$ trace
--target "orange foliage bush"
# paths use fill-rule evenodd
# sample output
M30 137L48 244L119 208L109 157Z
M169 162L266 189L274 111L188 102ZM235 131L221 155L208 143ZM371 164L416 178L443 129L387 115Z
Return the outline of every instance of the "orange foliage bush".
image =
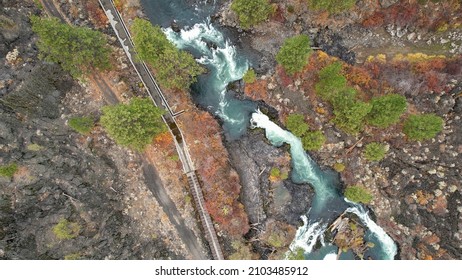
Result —
M165 132L158 135L154 138L154 144L160 148L161 149L165 149L169 148L171 149L174 144L172 134L168 131Z
M272 21L281 22L279 23L284 23L285 21L284 12L282 8L278 5L276 3L277 7L271 18Z
M107 22L107 18L104 12L101 8L98 2L98 0L87 0L86 5L85 5L87 9L89 16L91 20L95 25L97 27L101 27L105 26Z
M261 100L266 98L267 96L267 81L265 80L258 80L253 83L249 84L246 84L245 87L244 91L245 95L249 97L254 100Z
M293 78L288 75L282 66L278 65L276 69L276 72L278 76L278 82L284 87L286 87L293 83Z
M426 5L421 5L414 1L401 1L388 7L388 8L376 10L368 17L362 21L362 25L366 27L377 27L392 24L396 26L405 27L414 26L420 28L434 31L448 25L460 23L460 16L462 12L462 5L456 0L438 1L440 3L433 3L433 1L428 1Z
M245 234L249 229L247 215L242 204L238 200L241 188L238 175L231 167L228 160L228 154L222 143L221 130L217 122L209 113L195 110L191 110L182 115L181 120L181 126L185 133L190 153L203 184L203 190L206 206L213 220L219 224L221 229L231 235L238 236Z
M443 76L441 75L440 75L434 71L430 71L426 73L425 72L424 78L425 76L425 82L428 89L428 90L436 92L440 92L443 91L444 86L446 81L445 81Z
M440 71L444 70L446 67L446 63L445 59L441 58L436 58L417 62L413 66L413 70L419 73L425 73L431 70L435 70Z
M403 3L398 3L394 5L390 6L385 14L386 22L400 26L407 26L411 25L416 22L418 18L419 6L417 3L410 4L410 3L405 2Z
M370 74L371 78L369 82L369 90L373 92L375 88L379 91L386 91L386 88L379 88L385 86L392 90L400 90L400 88L393 88L389 85L394 85L395 87L401 83L409 84L408 89L419 93L431 91L439 93L443 91L447 91L447 84L452 79L457 80L461 78L462 71L460 65L462 62L462 55L449 59L442 57L428 57L422 56L422 59L417 59L419 54L407 54L406 56L402 55L398 55L390 62L384 63L373 60L366 62L363 68Z
M346 68L346 75L345 75L347 79L351 84L360 86L363 89L369 89L371 88L371 84L372 78L369 72L365 69L361 67L351 66L347 67Z
M379 11L378 11L374 13L369 17L364 20L363 19L362 25L365 27L377 27L382 26L385 20L385 15L383 12Z

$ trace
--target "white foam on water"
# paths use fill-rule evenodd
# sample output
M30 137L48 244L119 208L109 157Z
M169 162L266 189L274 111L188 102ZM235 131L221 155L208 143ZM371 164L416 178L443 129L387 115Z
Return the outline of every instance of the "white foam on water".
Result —
M318 175L315 168L315 164L305 151L301 140L288 131L283 129L269 119L269 117L262 113L259 110L252 114L251 124L256 127L263 128L265 129L266 137L274 146L280 146L284 143L290 144L290 152L292 160L292 167L293 169L292 180L301 183L310 183L316 191L316 199L319 203L319 207L323 207L326 202L331 198L337 196L333 189L327 186L325 181Z
M273 122L265 115L259 111L252 114L251 124L256 127L265 128L266 137L273 145L279 146L287 142L290 146L290 151L294 170L298 172L299 177L297 179L311 184L315 190L316 194L317 207L328 209L326 204L330 198L336 195L331 187L327 185L329 183L320 178L321 174L315 170L314 163L305 152L301 140L289 132L283 129ZM302 216L304 225L298 229L294 240L290 246L291 250L298 248L302 248L307 253L311 252L318 239L324 247L323 235L328 225L319 221L308 221L307 216ZM386 254L385 258L389 259L393 259L396 254L396 245L392 239L375 222L371 220L366 212L359 204L354 207L348 208L347 211L356 214L364 224L378 239L381 242Z
M326 255L323 259L324 260L337 260L337 254L335 253L330 253Z
M217 95L218 104L215 113L227 123L239 123L243 121L242 116L229 108L230 104L226 96L226 87L230 82L241 79L248 67L248 63L238 63L236 49L229 41L225 40L223 34L208 21L202 23L198 23L193 26L178 33L169 28L163 29L168 39L181 49L192 48L200 52L201 56L197 61L214 69L213 88L213 93ZM311 183L316 193L315 201L318 209L328 209L328 202L330 198L338 196L335 190L329 185L329 181L322 177L322 173L305 151L299 138L275 124L265 115L259 111L252 114L251 125L265 129L266 136L273 145L280 146L285 143L289 144L292 161L292 180L297 183ZM311 252L318 241L325 247L323 236L328 224L317 221L308 221L307 216L301 216L305 224L297 230L296 237L290 246L291 249L301 248L307 253ZM396 246L393 241L378 225L373 222L361 207L351 207L350 212L355 213L385 247L387 251L387 258L393 258L396 253ZM334 259L333 254L328 253L324 259Z
M289 248L293 251L297 250L297 248L303 249L305 253L310 253L313 249L317 242L320 241L324 244L323 235L327 227L327 225L319 222L309 223L307 216L305 215L301 217L303 221L304 225L298 228L294 240L291 244Z
M360 204L354 204L356 205L345 210L358 216L362 222L369 230L380 242L384 251L385 255L385 259L393 260L397 252L397 247L395 243L387 233L370 218L368 214ZM353 202L347 201L351 203Z
M218 99L218 106L215 113L227 123L242 123L243 119L226 113L229 105L226 96L226 87L230 82L241 79L248 67L247 62L238 66L238 61L235 47L230 42L225 40L222 33L207 21L203 23L198 23L188 29L175 32L170 28L163 29L168 39L172 42L179 48L186 48L190 47L201 52L202 56L197 61L202 64L215 68L214 91ZM207 42L215 44L214 48L207 47Z

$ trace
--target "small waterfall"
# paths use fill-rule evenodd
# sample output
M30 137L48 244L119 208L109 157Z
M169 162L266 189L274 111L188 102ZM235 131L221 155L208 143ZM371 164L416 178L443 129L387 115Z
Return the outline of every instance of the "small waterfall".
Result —
M383 259L393 260L397 252L397 246L387 233L372 220L367 213L363 206L353 203L355 207L351 207L347 209L346 208L346 212L352 213L359 217L361 221L367 228L376 238L381 244Z
M224 129L231 140L242 135L247 129L250 117L250 112L255 111L255 106L252 102L239 100L227 95L227 87L229 83L241 79L249 66L247 60L238 56L236 50L235 46L225 39L222 33L217 29L208 20L201 23L196 23L192 27L175 32L170 28L164 28L163 30L169 40L182 49L187 49L200 56L197 61L205 66L209 69L208 75L200 77L198 82L195 86L196 96L195 101L207 108L213 113L221 118L224 123Z
M327 174L320 169L304 150L299 138L270 121L268 117L257 110L258 111L252 114L251 123L253 127L264 128L267 139L275 146L280 146L284 143L290 144L290 151L292 159L292 167L294 171L292 174L292 181L311 184L316 192L310 213L306 216L301 217L303 221L304 225L297 230L295 239L289 247L293 251L300 247L308 254L312 252L315 245L319 242L325 248L324 237L324 233L328 225L319 214L328 211L334 204L343 206L342 211L347 207L346 211L357 215L370 232L377 238L380 244L376 244L382 249L382 258L387 259L393 259L396 254L396 246L392 239L386 234L384 230L371 220L364 208L360 204L355 204L346 200L346 203L340 203L341 197L332 181ZM325 251L326 255L322 258L332 258L333 253ZM355 206L347 208L349 204Z
M324 244L324 240L323 235L328 225L320 222L316 222L309 224L307 215L303 215L302 218L304 225L297 229L296 235L294 241L291 243L290 248L293 252L298 248L303 249L305 253L310 253L318 241Z
M315 205L312 205L312 212L317 213L322 209L325 209L326 205L339 197L337 190L335 188L329 187L331 179L318 175L323 172L320 169L308 155L304 149L301 140L288 131L283 129L273 122L265 115L258 110L257 112L252 114L251 123L254 127L264 128L268 140L275 146L280 146L285 143L289 144L292 164L292 169L291 178L293 182L300 183L310 183L315 191Z
M232 140L241 136L246 132L249 122L255 127L265 128L266 136L273 145L280 146L285 143L289 144L292 161L291 180L296 183L309 183L316 192L309 213L302 217L305 225L298 229L296 237L292 244L290 249L302 248L308 253L313 251L317 244L321 244L323 253L322 259L334 259L334 246L324 243L324 233L327 227L328 221L337 216L347 208L357 215L384 247L388 249L385 258L392 258L396 252L396 246L388 235L370 219L362 208L346 203L338 190L339 184L332 173L321 170L304 150L300 139L271 122L268 117L257 110L256 104L250 101L239 100L227 93L226 88L230 82L241 79L250 64L244 57L237 55L235 46L208 20L201 22L205 18L210 15L214 7L209 5L205 5L206 1L201 1L191 9L183 0L159 1L152 1L142 0L144 7L149 7L158 22L166 27L174 18L185 27L178 34L170 28L163 29L168 39L180 48L189 50L197 57L197 61L207 67L209 71L207 75L202 75L192 89L195 102L221 118L223 122L223 130L228 139ZM163 17L159 19L159 8L162 12Z

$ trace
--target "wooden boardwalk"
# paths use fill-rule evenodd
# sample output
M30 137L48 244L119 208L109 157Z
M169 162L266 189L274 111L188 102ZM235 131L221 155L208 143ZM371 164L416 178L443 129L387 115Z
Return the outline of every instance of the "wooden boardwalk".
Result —
M155 105L166 110L166 114L163 115L163 119L173 137L175 143L176 149L182 164L184 173L186 174L191 192L200 218L205 236L211 250L213 258L219 260L223 260L223 256L219 242L209 214L206 208L200 183L192 161L183 135L175 119L176 113L173 112L169 105L160 88L144 62L137 60L133 42L129 32L121 16L115 6L112 0L98 0L108 18L112 27L120 42L127 56L144 85L147 90L150 97Z

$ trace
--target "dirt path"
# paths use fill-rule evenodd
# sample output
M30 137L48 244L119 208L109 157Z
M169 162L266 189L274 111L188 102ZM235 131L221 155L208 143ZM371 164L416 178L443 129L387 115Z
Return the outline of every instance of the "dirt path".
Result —
M203 250L204 247L191 229L186 224L175 204L166 191L157 171L151 163L147 160L145 156L140 155L142 161L145 180L146 185L149 189L167 215L170 221L175 228L190 254L192 259L209 259L209 257ZM106 102L110 104L116 104L120 101L117 95L109 85L110 83L105 76L95 72L91 75L91 79L94 80L95 84L98 88ZM65 18L59 9L57 8L52 0L41 0L48 14L59 18L61 21L66 22Z
M198 244L198 240L193 231L187 227L184 220L181 216L174 203L168 195L158 175L157 171L151 163L144 158L142 167L144 176L148 187L163 209L168 216L170 221L177 230L180 237L183 241L187 249L190 253L193 259L209 259L202 250L200 245Z
M119 100L116 94L111 88L108 84L105 78L100 75L100 74L95 72L91 77L94 81L96 85L99 89L106 103L111 105L119 103Z

